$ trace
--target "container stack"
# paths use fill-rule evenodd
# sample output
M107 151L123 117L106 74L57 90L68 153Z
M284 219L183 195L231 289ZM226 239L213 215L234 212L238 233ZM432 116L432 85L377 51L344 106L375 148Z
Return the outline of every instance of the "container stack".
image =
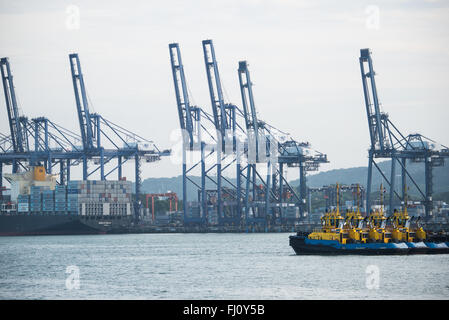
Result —
M201 216L201 209L199 205L195 205L195 206L192 205L189 209L187 215L188 218L200 218Z
M132 215L133 210L132 201L132 186L131 182L125 181L69 181L67 186L61 185L56 185L55 190L51 190L46 186L32 186L30 189L30 196L24 195L19 195L18 200L18 212L30 212L37 213L39 212L50 213L82 215L92 215L96 216L101 215Z
M299 217L299 208L294 206L289 206L285 208L284 208L283 212L282 217L288 219L295 219Z
M42 192L41 194L42 187L40 186L31 186L30 189L30 211L34 213L37 213L42 211Z
M184 219L184 215L182 211L174 211L176 212L171 212L171 221L176 224L182 224Z
M30 208L28 207L30 207L29 202L30 202L29 198L30 199L29 195L25 195L19 194L17 200L18 205L17 207L17 211L20 213L28 213Z
M97 216L98 215L103 215L103 203L95 202L91 202L83 200L82 202L82 206L83 210L82 209L82 214L89 215L93 215Z
M218 225L218 216L216 208L213 207L215 206L209 205L208 206L208 223L211 225Z
M64 185L57 185L54 192L55 194L55 212L60 213L65 213L67 210L67 204L66 206L67 200L67 187Z
M67 208L67 212L70 214L79 214L80 209L79 206L79 202L78 200L80 191L81 181L68 181L67 188L67 200L66 204Z
M156 213L155 216L155 222L158 224L162 225L169 224L170 220L170 218L168 214L166 213Z
M42 193L42 211L45 213L53 213L55 208L54 203L54 191L52 190L43 190Z
M131 210L131 204L129 203L110 203L110 214L113 215L129 215Z
M132 187L131 182L125 181L104 181L89 180L85 181L69 181L67 189L67 208L69 212L78 214L91 216L104 215L132 215L132 209L131 203L132 199Z

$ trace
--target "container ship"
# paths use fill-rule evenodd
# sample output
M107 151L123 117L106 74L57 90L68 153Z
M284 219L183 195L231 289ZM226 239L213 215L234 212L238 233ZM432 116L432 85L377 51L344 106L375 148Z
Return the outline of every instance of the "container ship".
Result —
M359 210L347 211L345 217L340 214L338 203L338 184L337 187L337 208L325 213L321 219L322 227L310 233L300 233L289 237L290 245L297 255L306 255L310 254L327 255L352 254L369 255L423 254L449 254L449 242L445 239L436 239L429 237L419 222L419 218L409 217L406 204L400 212L396 210L391 217L386 217L381 206L379 210L373 211L368 217L363 217Z
M11 201L2 204L0 216L0 236L22 235L88 234L109 233L127 233L134 227L134 220L132 198L132 186L130 181L96 181L92 180L80 181L68 181L67 185L57 185L56 176L46 173L44 167L37 166L24 173L4 174L11 183Z

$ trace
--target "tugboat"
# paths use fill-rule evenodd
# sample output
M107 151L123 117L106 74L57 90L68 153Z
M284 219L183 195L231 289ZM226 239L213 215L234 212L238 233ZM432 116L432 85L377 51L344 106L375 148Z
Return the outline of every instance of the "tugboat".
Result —
M347 230L348 234L348 239L347 243L367 243L369 234L364 226L366 222L366 218L363 217L360 212L359 199L360 194L359 191L359 185L357 185L357 211L351 211L347 210L345 219L344 230ZM339 210L339 186L337 183L337 210Z
M449 242L434 242L426 241L426 233L416 219L416 228L409 227L413 219L407 215L407 201L404 201L404 207L401 212L395 211L391 217L385 217L382 208L373 212L365 219L360 213L359 208L355 211L347 211L345 219L340 215L338 202L339 196L339 187L337 183L337 208L325 213L321 219L322 227L307 235L299 233L289 237L291 245L297 255L308 255L312 254L327 255L355 254L360 255L393 255L416 254L438 254L449 253ZM364 226L365 221L369 222Z
M372 212L368 218L369 235L368 235L370 242L387 243L391 242L392 236L391 230L386 230L387 222L390 220L385 217L383 210L383 195L384 191L381 183L380 190L380 208L377 210Z

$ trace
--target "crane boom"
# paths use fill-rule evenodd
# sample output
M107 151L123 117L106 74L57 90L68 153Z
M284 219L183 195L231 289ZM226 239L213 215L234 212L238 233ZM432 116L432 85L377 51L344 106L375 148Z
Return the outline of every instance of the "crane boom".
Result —
M257 118L257 114L252 87L252 83L250 77L250 73L248 67L247 61L240 61L239 64L238 73L242 100L243 110L248 137L252 133L254 138L256 154L256 160L258 159L259 143L259 122Z
M193 144L193 130L194 130L192 118L192 112L190 104L189 99L185 75L179 45L178 43L169 44L170 57L172 69L175 90L176 98L178 109L178 113L181 129L186 130L189 136L191 148Z
M377 89L375 81L375 71L374 73L370 49L361 49L360 64L363 88L366 108L372 148L375 149L377 146L381 150L385 150L385 129L382 123L382 115L380 111ZM367 64L368 72L365 71L365 67ZM369 78L369 84L367 83Z
M77 53L72 53L74 54L69 54L69 57L75 97L79 121L83 146L84 150L94 149L93 134L93 130L92 126L91 117L88 104L84 81L81 69L80 61Z
M212 40L203 40L202 43L207 76L208 83L214 119L215 126L217 131L219 132L223 138L227 129L230 129L230 123L227 123L226 111L226 107L224 102L222 88L219 74L218 65L216 60L214 48Z
M0 66L4 91L10 129L12 143L14 152L26 152L26 144L23 133L22 127L20 121L20 115L18 109L14 86L13 79L8 58L5 57L0 59Z
M243 108L246 126L247 129L252 129L256 132L258 132L258 122L257 115L252 88L252 83L250 79L250 73L248 67L247 61L240 61L238 70L240 86L241 91Z

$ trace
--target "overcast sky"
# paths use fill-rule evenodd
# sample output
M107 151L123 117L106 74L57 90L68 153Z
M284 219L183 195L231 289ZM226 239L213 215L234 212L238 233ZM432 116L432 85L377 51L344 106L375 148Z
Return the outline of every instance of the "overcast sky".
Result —
M361 47L372 49L380 102L392 121L406 134L417 132L449 146L449 112L447 95L449 88L449 3L445 1L308 1L286 0L112 1L8 1L0 0L0 57L10 57L21 112L29 117L44 116L69 129L79 132L68 58L68 53L79 52L91 103L91 111L100 113L106 118L156 142L160 148L171 148L170 133L179 126L169 56L168 43L180 42L188 82L195 102L211 113L201 42L213 38L226 100L240 106L241 102L237 73L238 61L248 60L254 87L255 100L260 117L300 141L309 141L313 148L327 154L330 161L322 170L366 166L369 137L358 60ZM143 178L180 175L181 167L166 159L156 164L144 165ZM9 134L4 97L0 99L0 133ZM132 164L125 172L133 181ZM298 173L292 172L287 179L295 179Z

